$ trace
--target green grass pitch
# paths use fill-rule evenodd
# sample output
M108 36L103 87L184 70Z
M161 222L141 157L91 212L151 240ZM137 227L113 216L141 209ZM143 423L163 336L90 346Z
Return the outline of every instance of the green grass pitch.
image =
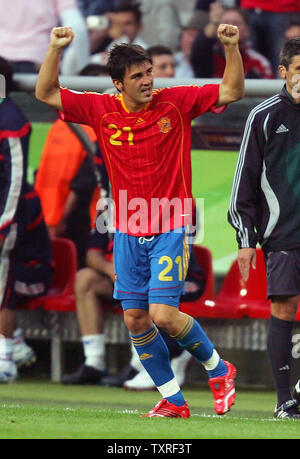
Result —
M273 392L253 390L254 391L238 390L236 403L229 414L220 417L214 414L212 406L212 395L207 388L184 387L183 391L191 409L191 419L181 419L141 418L140 415L148 411L161 398L157 391L143 392L132 392L117 388L110 388L98 386L70 387L48 382L27 380L0 386L0 439L168 439L172 440L189 439L300 439L299 421L273 419L272 414L275 396Z

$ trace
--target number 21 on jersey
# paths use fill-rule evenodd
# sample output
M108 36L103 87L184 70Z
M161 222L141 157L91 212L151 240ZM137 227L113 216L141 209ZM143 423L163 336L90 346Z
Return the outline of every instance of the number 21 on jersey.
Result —
M130 145L134 145L133 138L133 133L131 127L126 127L120 128L114 124L110 124L109 123L108 128L112 130L113 132L110 137L109 141L111 145L120 146L126 141L116 140L121 136L122 132L128 133L126 142Z

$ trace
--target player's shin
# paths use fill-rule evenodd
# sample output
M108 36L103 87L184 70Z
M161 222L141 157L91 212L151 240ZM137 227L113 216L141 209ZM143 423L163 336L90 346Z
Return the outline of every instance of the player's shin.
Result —
M181 346L191 353L190 354L194 356L196 360L202 363L207 372L209 377L212 378L219 376L224 376L227 372L227 367L215 349L213 345L198 322L192 317L186 315L186 321L183 328L177 335L173 336Z
M179 386L174 376L174 374L170 364L169 353L168 349L157 328L155 326L143 333L135 336L131 335L132 342L139 356L141 362L161 394L163 398L167 399L171 403L181 407L185 402Z

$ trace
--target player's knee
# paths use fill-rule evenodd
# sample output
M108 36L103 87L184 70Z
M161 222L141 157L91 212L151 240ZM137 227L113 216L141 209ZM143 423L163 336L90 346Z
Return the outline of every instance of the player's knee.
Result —
M74 287L76 296L77 295L81 295L91 291L93 289L94 281L94 272L95 271L90 268L83 268L76 273L75 281L75 285Z
M134 309L129 309L124 312L124 320L127 327L130 332L134 335L136 335L144 332L148 330L153 324L149 316L148 312L144 310Z
M156 325L164 330L168 333L172 333L174 330L174 325L177 321L179 312L177 308L171 306L159 305L151 305L150 312L151 317L153 321Z
M295 321L297 312L299 299L298 296L292 297L274 296L273 298L272 296L271 312L274 316L282 320L291 321Z
M152 318L153 322L160 328L168 332L170 329L173 322L172 317L163 311L155 311L157 312L153 313Z

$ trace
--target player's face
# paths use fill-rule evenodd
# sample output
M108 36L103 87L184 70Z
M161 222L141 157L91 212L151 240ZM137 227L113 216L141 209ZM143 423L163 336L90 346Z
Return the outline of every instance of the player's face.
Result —
M300 98L300 54L293 57L291 62L287 69L285 66L280 65L279 70L280 76L286 80L286 88L289 93L298 103Z
M126 69L125 75L123 81L114 81L114 83L117 88L122 94L127 108L131 111L141 111L147 103L152 101L153 77L152 66L149 61L144 61L142 64L134 65Z

